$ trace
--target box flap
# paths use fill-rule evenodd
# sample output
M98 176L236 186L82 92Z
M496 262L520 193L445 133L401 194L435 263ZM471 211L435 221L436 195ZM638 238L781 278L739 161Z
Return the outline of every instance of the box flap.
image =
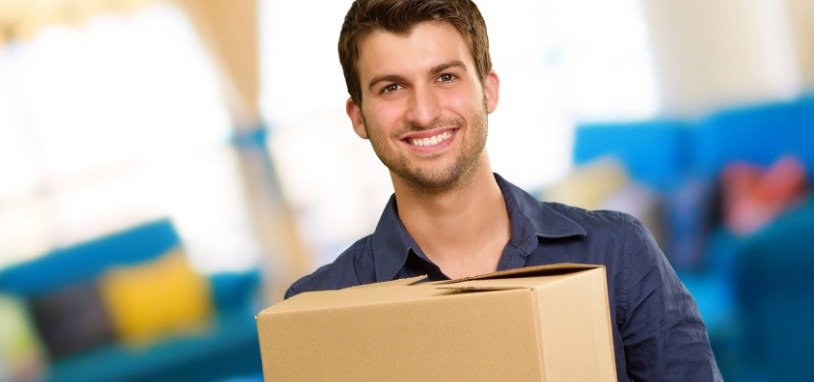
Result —
M535 288L544 284L551 284L572 273L604 267L599 265L567 263L537 266L501 271L448 281L432 282L422 282L427 276L420 276L341 289L317 292L304 292L263 310L260 315L266 314L327 309L409 301L464 292L480 292ZM401 286L409 286L405 288L397 288Z
M553 284L575 273L603 268L603 266L586 264L561 263L556 264L513 269L438 283L438 290L446 289L460 293L499 291L522 289L531 289Z
M454 290L460 292L478 292L499 291L521 289L528 289L528 286L516 285L500 285L488 284L486 285L478 283L473 284L453 284L439 285L437 289L445 290Z
M367 287L353 287L336 290L314 291L304 292L270 306L259 313L260 316L265 315L292 312L301 312L330 309L365 306L369 305L397 303L424 299L434 296L455 293L455 291L445 290L439 290L433 285L425 283L418 284L401 287L397 285L376 287L373 284Z
M604 265L571 263L556 263L558 264L543 265L520 268L511 269L457 279L439 283L442 284L452 284L475 280L483 280L511 278L546 276L568 274L589 269L600 268Z
M354 286L350 288L376 288L380 287L401 286L406 286L416 284L427 278L427 275L421 275L423 276L418 276L400 279L375 283L365 284Z

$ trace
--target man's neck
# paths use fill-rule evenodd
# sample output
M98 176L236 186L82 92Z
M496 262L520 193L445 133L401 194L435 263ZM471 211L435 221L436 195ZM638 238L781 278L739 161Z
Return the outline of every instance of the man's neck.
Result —
M446 275L452 278L468 276L495 271L501 254L510 237L510 222L504 199L487 159L485 156L468 179L464 179L465 185L434 193L413 190L407 187L396 187L396 198L400 219L409 233L429 259L439 266Z

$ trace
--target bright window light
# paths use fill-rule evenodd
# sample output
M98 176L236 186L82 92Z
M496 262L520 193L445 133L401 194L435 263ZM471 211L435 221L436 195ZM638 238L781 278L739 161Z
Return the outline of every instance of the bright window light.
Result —
M232 129L215 70L183 13L170 5L151 6L133 15L106 14L77 27L56 25L43 30L32 40L5 45L0 52L0 231L0 266L40 255L50 249L92 239L157 218L170 217L180 233L190 259L196 267L205 272L242 269L257 266L260 250L252 235L236 152L228 141Z

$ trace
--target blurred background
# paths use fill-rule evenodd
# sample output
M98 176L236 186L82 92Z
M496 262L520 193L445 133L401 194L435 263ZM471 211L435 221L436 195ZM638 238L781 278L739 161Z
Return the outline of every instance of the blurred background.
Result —
M0 381L214 380L249 381L262 380L254 314L280 299L288 284L330 260L357 239L372 232L392 189L388 174L367 144L352 133L343 107L347 94L336 52L337 35L350 1L236 0L0 0ZM813 380L814 374L804 361L814 349L814 335L807 325L814 320L814 203L809 193L814 166L814 2L807 0L482 0L477 2L489 27L493 63L501 79L501 105L490 117L489 151L495 171L543 199L630 212L650 227L675 269L697 300L724 376L733 381Z

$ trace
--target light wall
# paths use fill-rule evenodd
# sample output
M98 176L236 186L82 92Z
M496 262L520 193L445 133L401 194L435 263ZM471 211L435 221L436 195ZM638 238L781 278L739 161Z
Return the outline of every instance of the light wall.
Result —
M792 97L814 84L814 3L807 0L689 0L681 1L641 0L645 12L663 105L662 114L692 116L708 112L731 104L757 102Z
M798 65L800 69L804 86L808 90L814 89L814 1L808 0L785 0L786 7L788 11L792 37Z

